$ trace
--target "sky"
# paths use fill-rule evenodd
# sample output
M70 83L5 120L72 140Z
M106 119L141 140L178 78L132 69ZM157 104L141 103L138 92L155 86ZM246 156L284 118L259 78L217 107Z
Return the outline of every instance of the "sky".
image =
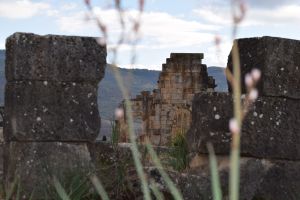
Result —
M130 44L124 44L119 50L117 61L120 67L133 68L143 68L161 70L161 66L169 56L171 52L204 53L203 63L209 66L220 66L225 67L232 44L232 21L230 0L145 0L145 9L141 19L141 31L136 48L136 58L135 65L131 65L132 50ZM102 37L101 33L88 13L83 0L0 0L0 49L5 49L5 39L15 32L30 32L43 35L51 34L87 36ZM239 26L236 38L272 36L296 39L300 40L300 0L244 0L246 7L246 17ZM120 27L117 13L113 8L113 1L105 0L91 0L94 11L107 27L108 33L108 48L113 47L120 35ZM132 27L132 20L137 19L138 7L138 0L123 0L124 16L126 27ZM221 41L218 51L215 43L216 36L220 37ZM111 55L110 51L107 62L111 62ZM128 34L128 38L133 35Z

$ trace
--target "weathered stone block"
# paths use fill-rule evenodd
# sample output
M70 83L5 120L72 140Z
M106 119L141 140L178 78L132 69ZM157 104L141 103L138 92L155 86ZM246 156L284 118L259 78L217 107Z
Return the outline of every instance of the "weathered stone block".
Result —
M6 78L8 81L19 80L37 80L70 81L93 81L98 82L103 78L106 61L106 48L97 44L96 39L91 37L84 37L66 36L50 35L42 36L29 33L15 33L6 39Z
M21 197L24 199L29 199L29 197L33 192L33 199L43 199L50 196L45 196L49 191L53 190L53 177L56 176L61 182L61 184L65 184L68 178L74 177L76 175L81 174L84 176L88 176L87 172L91 172L93 168L91 164L91 157L87 145L83 143L79 144L73 143L49 142L33 142L27 143L11 142L5 146L4 171L6 188L10 188L16 178L21 185Z
M237 40L238 44L241 64L242 89L245 94L246 90L244 80L245 74L249 72L254 68L259 68L262 72L262 78L258 85L258 88L261 95L270 96L281 96L300 99L300 41L288 39L271 37L262 37L260 38L251 38L239 39ZM228 60L228 68L232 71L232 57L230 53ZM228 84L229 91L231 91L231 85Z
M300 191L300 176L299 172L300 162L298 161L272 160L242 157L240 161L240 199L247 200L261 199L272 200L281 200L283 199L296 200L300 198L299 189ZM184 199L197 199L202 200L213 199L211 191L211 176L208 158L207 156L201 159L201 166L191 169L189 173L183 173L170 172L168 173L181 191ZM223 194L223 199L229 199L228 185L229 179L229 158L218 157L218 166L220 178L220 182ZM167 188L164 183L160 182L164 187L167 191ZM162 180L160 176L154 180ZM150 172L150 178L152 178L151 173Z
M100 120L97 102L97 83L56 82L38 81L29 82L19 81L12 83L6 83L5 106L6 122L4 133L6 141L95 141L100 129Z
M241 155L250 156L261 158L273 158L293 160L300 160L300 101L286 98L266 97L260 97L250 109L243 123L241 139ZM202 153L207 153L206 144L211 141L217 154L228 154L230 149L231 135L228 128L229 120L233 117L232 104L232 99L230 93L211 93L200 93L195 96L193 104L192 115L192 124L187 136L192 151L196 151Z

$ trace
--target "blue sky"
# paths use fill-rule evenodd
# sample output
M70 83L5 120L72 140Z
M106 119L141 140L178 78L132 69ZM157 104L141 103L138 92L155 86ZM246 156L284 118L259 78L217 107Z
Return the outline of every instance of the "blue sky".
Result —
M141 40L137 46L137 58L135 67L161 70L161 65L171 52L203 52L205 59L202 61L209 66L225 66L232 42L231 37L232 24L230 14L230 0L146 0L145 9L142 20L142 27ZM0 0L0 49L5 49L5 38L17 31L22 32L31 32L39 34L55 34L89 36L102 36L92 20L87 20L87 15L86 8L82 0ZM239 28L237 37L254 37L267 35L291 38L300 40L300 0L245 0L247 7L246 17ZM120 31L116 13L112 8L112 1L106 0L91 0L96 13L100 16L107 25L109 33L109 44L112 46ZM130 46L125 45L120 49L118 61L121 67L130 67ZM133 17L136 16L137 0L123 0L123 5L126 9L125 15ZM217 54L216 47L214 43L214 39L217 34L221 37L221 52Z

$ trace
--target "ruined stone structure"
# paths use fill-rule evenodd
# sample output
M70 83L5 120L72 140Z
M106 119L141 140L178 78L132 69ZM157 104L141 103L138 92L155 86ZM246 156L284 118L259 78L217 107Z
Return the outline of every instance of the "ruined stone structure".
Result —
M171 53L170 58L167 58L166 63L162 65L162 71L160 74L158 82L158 89L153 90L152 95L149 91L144 91L133 99L131 98L135 131L141 138L148 137L153 144L158 145L163 145L167 144L172 136L179 132L185 133L189 128L191 120L191 106L194 94L195 94L201 91L212 91L216 85L214 79L207 74L207 65L202 64L203 54L199 53ZM121 135L127 135L127 124L126 119L121 119L119 122L121 130ZM127 140L124 137L122 141Z
M77 174L92 169L90 154L88 150L87 143L95 140L100 130L100 120L97 102L97 92L98 82L103 78L106 61L106 48L99 46L94 38L50 35L45 36L23 33L15 33L6 40L6 77L7 81L5 93L5 117L4 132L5 146L4 169L4 180L6 188L10 188L14 180L19 180L22 187L21 196L27 200L34 190L34 199L41 199L53 187L52 179L55 175L61 182L67 173Z
M246 73L250 72L252 68L259 68L262 72L262 77L258 84L259 96L244 119L241 138L241 199L270 199L274 200L287 199L291 199L295 200L300 198L300 175L299 171L300 161L300 52L300 41L279 38L267 37L260 38L249 38L237 40L239 49L241 64L241 80L244 80ZM220 159L224 155L228 155L230 150L231 136L228 127L229 120L233 117L231 87L229 84L229 93L205 92L200 93L195 96L193 103L192 125L187 135L191 152L201 155L206 155L208 152L206 146L208 142L212 143L216 153ZM228 161L224 163L220 161L220 170L223 188L228 184ZM227 67L232 71L232 60L230 54ZM242 86L243 93L247 92L243 83ZM225 191L224 196L229 195Z
M63 184L65 175L84 173L94 168L90 161L95 161L98 174L104 184L111 199L137 199L143 196L131 153L131 144L120 144L116 146L109 143L93 143L100 129L100 121L97 103L97 83L103 78L106 61L106 49L99 46L93 38L58 36L53 35L43 36L21 33L17 33L7 38L6 76L7 82L5 94L4 123L4 153L0 151L4 156L4 182L7 190L17 178L21 185L20 196L27 200L34 190L33 199L43 199L53 185L53 176L57 177ZM241 71L241 81L252 68L259 68L262 72L262 77L258 85L259 97L250 109L244 120L241 138L240 181L240 199L251 200L265 199L280 200L284 199L295 200L300 199L300 90L300 41L279 38L264 37L237 40L240 49ZM228 121L233 116L231 86L228 93L213 92L215 84L213 79L207 75L206 66L201 64L202 54L171 54L163 68L158 81L158 88L152 93L145 91L132 100L136 132L143 137L149 137L154 144L167 144L172 136L179 131L188 131L186 135L191 158L189 168L182 172L165 169L182 194L184 199L212 199L209 158L206 146L208 142L213 144L217 159L223 198L228 199L229 156L231 137L228 128ZM172 199L168 188L147 154L146 147L139 146L149 183L157 183L165 199ZM159 146L155 148L166 165L172 148ZM118 122L122 132L126 132L127 122L125 117ZM125 179L119 180L120 169L124 170ZM232 61L229 55L228 70L232 70ZM242 90L246 92L244 84Z

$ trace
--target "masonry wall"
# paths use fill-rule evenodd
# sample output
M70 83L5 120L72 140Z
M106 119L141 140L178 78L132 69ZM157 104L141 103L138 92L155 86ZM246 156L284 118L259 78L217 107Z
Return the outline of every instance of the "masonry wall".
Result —
M5 145L4 156L4 182L5 188L10 188L16 179L22 188L21 195L26 200L34 192L33 199L43 199L51 189L54 175L59 181L64 182L67 175L87 173L92 169L91 159L87 144L94 141L99 133L100 127L100 118L97 103L97 90L99 81L103 78L106 62L106 48L98 45L95 38L51 35L42 36L28 33L15 33L6 40L6 68L5 111L4 134Z
M153 144L158 145L164 145L168 144L173 136L177 133L185 133L189 128L191 121L191 106L194 95L201 91L213 91L215 84L214 79L207 74L207 65L202 64L203 54L199 53L171 53L171 57L166 59L166 63L162 65L162 71L159 77L157 88L151 93L148 91L144 91L131 100L132 106L135 129L135 132L142 142L145 137L148 137ZM123 142L128 141L127 132L127 126L128 128L126 117L118 121L121 132ZM121 106L125 109L124 105Z

